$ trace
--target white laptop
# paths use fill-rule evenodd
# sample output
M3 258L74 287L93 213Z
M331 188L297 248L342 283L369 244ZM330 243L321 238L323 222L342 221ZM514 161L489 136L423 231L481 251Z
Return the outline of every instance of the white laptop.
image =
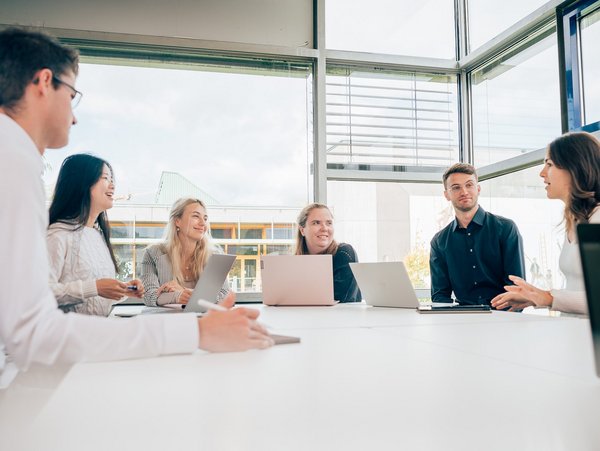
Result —
M277 306L305 306L334 305L333 272L332 255L268 255L261 257L261 266L263 301L264 305Z
M402 262L378 262L376 263L350 263L351 269L362 293L363 298L367 304L376 307L416 308L419 304L418 299L412 285L405 267Z

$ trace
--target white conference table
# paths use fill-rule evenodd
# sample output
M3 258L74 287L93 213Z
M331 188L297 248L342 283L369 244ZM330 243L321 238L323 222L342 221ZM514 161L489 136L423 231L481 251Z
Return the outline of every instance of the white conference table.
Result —
M212 354L199 351L195 354L130 361L74 365L68 369L35 369L23 374L0 397L0 449L87 450L399 450L600 450L600 380L595 375L589 323L583 318L547 317L504 312L485 314L419 314L412 310L374 308L359 304L317 308L261 307L261 318L274 332L302 337L301 343L242 353Z

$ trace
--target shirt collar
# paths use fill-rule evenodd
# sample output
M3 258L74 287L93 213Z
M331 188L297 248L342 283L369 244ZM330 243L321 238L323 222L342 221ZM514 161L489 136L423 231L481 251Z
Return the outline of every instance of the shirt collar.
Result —
M469 226L474 223L481 227L483 226L485 219L486 213L482 206L478 204L478 209L471 222ZM460 227L457 219L456 216L452 223L452 232L453 232L457 231L455 230Z

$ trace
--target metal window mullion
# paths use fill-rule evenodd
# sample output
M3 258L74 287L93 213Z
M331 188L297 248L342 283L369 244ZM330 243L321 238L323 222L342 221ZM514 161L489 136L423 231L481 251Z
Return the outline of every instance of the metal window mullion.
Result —
M327 203L327 148L326 144L327 140L326 121L326 54L325 31L325 0L313 0L313 29L315 50L317 50L316 60L314 64L313 111L314 150L313 169L314 191L314 200L323 203Z
M460 60L468 54L470 49L469 36L468 7L468 0L455 0L455 31L456 53L457 60Z
M459 136L459 161L474 164L473 134L472 123L472 92L471 77L470 73L462 72L457 80L458 88L459 128L458 126Z

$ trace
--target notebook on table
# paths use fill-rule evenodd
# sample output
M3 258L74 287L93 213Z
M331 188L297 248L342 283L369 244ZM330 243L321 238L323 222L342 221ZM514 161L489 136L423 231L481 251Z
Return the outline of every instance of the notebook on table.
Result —
M332 255L268 255L261 257L261 272L263 299L264 305L277 306L330 306L336 304L334 297Z
M589 312L589 318L591 327L597 376L600 377L600 274L600 224L581 224L577 226L577 231L583 274L585 283L587 303Z

